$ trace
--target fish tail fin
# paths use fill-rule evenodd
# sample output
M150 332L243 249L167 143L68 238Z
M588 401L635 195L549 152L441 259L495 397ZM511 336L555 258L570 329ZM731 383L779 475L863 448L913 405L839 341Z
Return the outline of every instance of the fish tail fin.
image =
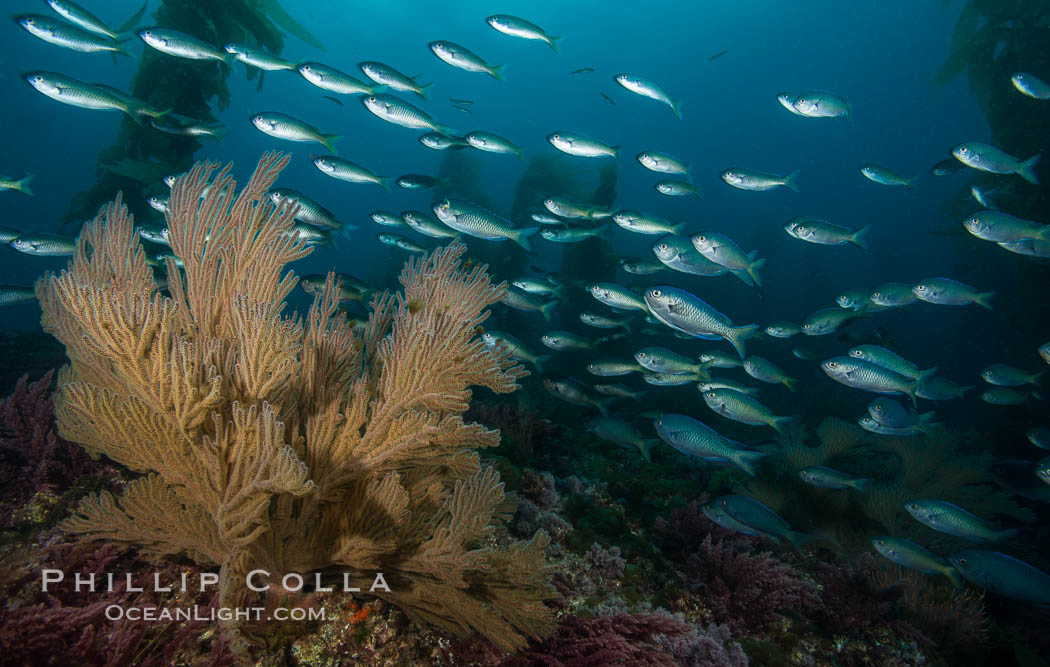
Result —
M546 321L551 322L551 315L555 306L559 303L557 300L552 300L542 305L539 310Z
M860 478L852 480L850 484L855 490L861 493L866 493L869 487L872 480L869 478Z
M332 155L338 154L333 145L333 143L341 139L342 135L332 134L322 134L320 141Z
M755 259L748 267L747 272L748 274L757 286L761 287L762 285L761 279L758 272L766 262L765 258Z
M609 397L598 400L594 406L599 410L602 415L607 417L609 415L608 410L610 404L615 401L615 397Z
M417 84L418 88L415 92L424 100L428 99L426 91L435 84L433 82L429 82L425 84Z
M980 293L975 297L974 301L979 305L990 310L994 310L993 306L989 303L991 299L995 294L994 290L989 292Z
M931 367L931 368L924 370L919 371L916 379L920 384L933 375L939 370L939 367Z
M435 123L434 130L439 133L449 137L456 137L456 133L457 133L455 129L441 124Z
M684 175L689 182L693 182L693 178L692 173L693 169L693 165L685 165L686 170Z
M913 177L904 179L903 185L908 189L913 190L915 182L919 179L918 175Z
M488 73L493 77L499 81L504 81L502 73L506 65L497 65L489 68Z
M523 154L524 149L521 147L515 147L513 150L514 154L516 155L519 160L524 161L524 157Z
M864 250L868 250L867 234L870 232L871 226L870 223L859 230L849 237L850 242Z
M697 198L702 200L703 198L702 194L694 187L691 192L691 194Z
M526 250L531 252L532 249L529 237L537 233L539 229L538 225L533 227L527 227L515 231L511 237L515 242Z
M682 119L681 110L681 101L670 101L669 104L670 107L678 119Z
M975 385L969 385L965 386L959 386L956 392L956 397L961 398L965 397L965 394L976 387Z
M854 119L852 111L852 105L848 102L846 102L846 111L845 116L851 126L855 125L854 124Z
M122 25L115 31L119 34L127 33L131 31L142 18L144 16L148 6L148 0L147 0L137 12L133 15Z
M1020 164L1016 172L1020 176L1030 183L1038 185L1040 182L1038 175L1035 173L1034 169L1039 163L1041 159L1041 154L1038 154Z
M672 234L677 236L681 234L685 227L687 223L684 222L671 226Z
M562 39L562 36L558 36L548 35L546 41L552 50L556 53L560 53L559 44Z
M235 71L235 64L236 60L233 54L225 54L218 62L227 68L231 74Z
M1027 380L1030 383L1037 386L1040 386L1040 381L1045 372L1046 371L1040 371L1028 377Z
M218 126L213 128L212 127L212 132L209 136L217 141L221 142L226 136L229 132L228 126ZM161 113L168 113L169 110Z
M1002 540L1011 539L1015 537L1019 534L1019 530L1015 528L1009 528L1011 529L1006 529L996 532L992 540L998 541Z
M913 407L917 409L918 407L918 397L917 393L919 385L919 381L917 381L908 386L906 390L907 395L909 396L913 404Z
M34 176L31 174L27 174L10 185L12 188L30 196L35 196L29 186L30 181Z
M765 452L745 450L738 450L738 453L733 456L734 463L747 474L752 477L756 476L754 465L760 460L766 456Z
M620 158L621 146L619 145L613 145L615 146L611 146L613 152L612 156L616 159L618 160Z
M792 392L797 392L796 386L799 380L795 378L785 377L782 379L782 383Z
M392 179L388 178L381 178L381 177L377 179L376 183L389 193L391 190L390 183Z
M799 170L794 170L785 177L783 185L787 187L796 192L799 192L798 183Z
M532 360L534 366L539 374L544 374L543 366L546 362L550 361L553 355L541 355Z
M786 425L792 422L795 418L788 416L781 417L774 417L771 422L770 425L777 433L782 435L785 433L784 429Z
M809 535L800 531L789 530L785 535L785 537L799 555L803 557L805 555L802 550L802 546L814 539Z
M652 463L652 451L656 445L662 441L658 439L647 439L638 444L638 447L646 462Z
M730 327L726 337L736 350L741 359L745 359L746 355L744 340L752 337L761 329L756 323L738 327Z

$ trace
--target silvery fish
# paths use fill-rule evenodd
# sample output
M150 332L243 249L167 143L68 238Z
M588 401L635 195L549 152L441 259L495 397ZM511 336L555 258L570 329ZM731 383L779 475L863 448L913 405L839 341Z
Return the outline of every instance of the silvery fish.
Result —
M996 529L988 522L956 505L938 499L921 499L905 502L905 508L917 521L939 532L955 536L973 542L998 541L1015 537L1018 533L1017 529Z
M1020 405L1024 403L1028 400L1029 396L1023 392L1007 387L996 387L982 393L980 397L985 402L993 405L1008 406Z
M765 191L780 186L788 187L795 192L799 192L797 181L799 171L795 170L785 176L741 168L729 168L720 173L720 177L726 183L735 188L752 191Z
M617 377L631 374L643 370L639 365L635 363L617 359L600 359L595 361L588 363L586 367L591 374L603 377Z
M84 53L108 52L129 55L118 42L113 39L49 17L35 14L28 14L15 17L15 22L32 35L44 41L54 45Z
M917 393L918 397L930 400L947 400L964 397L967 391L974 388L973 386L966 386L960 385L945 379L937 375L925 378L919 382Z
M872 539L872 545L879 554L897 565L920 572L928 574L941 574L945 576L957 587L961 585L959 575L952 565L942 558L930 552L923 547L909 540L899 537L885 536Z
M361 98L363 105L372 113L383 120L394 124L413 129L425 129L444 134L455 134L454 130L438 123L420 108L394 96L386 94L375 94L365 96Z
M757 251L750 253L745 253L738 245L725 235L711 232L705 232L692 236L690 240L695 249L705 258L728 269L740 278L747 284L762 285L758 271L765 263L765 258L756 258Z
M637 258L621 258L618 262L621 268L626 272L635 275L652 275L666 270L665 266L657 262L648 261Z
M543 378L543 385L546 390L557 398L575 405L594 408L600 411L603 416L608 416L608 405L615 399L611 397L600 399L585 385L570 377L560 378L549 378Z
M574 156L594 158L595 157L609 157L618 158L620 146L611 146L597 140L578 134L559 131L548 135L547 139L554 147L563 152Z
M834 357L821 363L822 370L831 378L847 386L877 393L888 394L905 394L912 398L913 404L917 404L917 382L890 370L866 361L849 357Z
M433 84L419 84L416 77L410 77L403 74L391 66L375 61L359 62L359 67L366 76L376 83L400 92L412 92L426 100L425 90Z
M498 80L503 81L500 73L503 69L504 65L491 66L480 57L465 47L449 41L436 41L429 44L431 51L441 60L452 66L469 72L486 73Z
M711 378L698 383L697 387L700 392L707 392L713 390L730 390L753 396L757 395L760 390L756 387L751 387L735 381L722 378Z
M499 32L507 35L525 39L542 41L548 44L553 51L558 54L558 43L562 37L549 35L542 28L531 22L518 17L506 14L496 14L486 18L486 23Z
M538 312L543 316L545 320L550 321L553 310L559 302L557 299L550 300L540 295L536 295L514 287L509 287L499 302L507 306L516 310L528 312L529 311Z
M1006 597L1035 603L1043 606L1050 605L1050 575L1022 561L1002 553L983 550L964 550L951 555L949 559L955 569L966 579L976 585Z
M231 55L239 62L266 71L277 71L292 70L297 68L296 64L268 53L261 49L242 43L229 43L224 46L224 50Z
M790 390L796 391L795 386L798 381L786 375L783 370L767 359L757 356L750 356L743 361L743 368L750 376L760 381L772 384L782 384Z
M688 238L672 235L661 237L650 246L657 259L667 268L684 273L706 276L716 276L729 272L726 268L704 257L695 249Z
M428 148L435 150L460 150L470 147L470 144L463 139L438 132L429 132L420 136L418 141Z
M640 366L655 373L680 374L697 373L705 370L706 366L695 360L660 347L646 347L634 353L634 357Z
M607 218L613 215L613 213L591 205L580 203L564 197L548 197L543 201L545 208L552 213L563 218L572 219L581 219L585 218L594 220Z
M624 398L636 401L641 400L648 392L644 390L635 391L619 384L596 384L592 386L596 392L601 395L618 398Z
M957 172L966 167L954 157L950 157L940 161L932 166L929 171L930 174L936 176L946 176Z
M401 235L387 232L376 234L376 238L382 243L405 250L409 252L418 253L425 253L427 249L415 243L409 239Z
M380 177L370 170L362 166L345 159L329 155L311 156L311 160L319 171L336 179L352 183L370 183L378 185L389 192L389 179Z
M142 29L137 33L143 42L160 52L179 58L195 60L214 60L232 69L233 58L231 54L210 44L190 35L175 30L158 27Z
M832 93L817 91L800 93L791 104L800 115L813 118L827 118L844 117L852 124L853 120L849 103L841 97Z
M539 235L543 238L549 241L563 243L573 243L600 236L604 233L607 227L603 224L592 228L582 227L565 227L557 228L549 226L545 226L540 230Z
M27 73L24 78L31 86L44 95L62 103L91 110L118 110L124 112L137 122L141 122L138 116L139 107L130 107L125 100L98 87L58 73L41 71Z
M701 353L699 356L701 362L712 368L722 368L720 369L743 367L743 360L735 357L730 353L719 350L710 350Z
M428 189L440 186L444 186L448 183L448 179L441 179L423 174L413 174L405 174L395 179L395 183L400 187L404 189L415 190Z
M850 349L848 353L850 357L863 360L886 368L910 379L920 380L931 375L936 372L937 367L924 370L920 370L918 365L883 347L870 344L865 344Z
M824 488L839 489L851 488L862 493L866 491L871 482L871 478L855 478L845 473L823 466L810 466L799 471L798 475L805 483Z
M920 282L913 286L912 291L920 300L940 305L963 306L975 303L992 311L990 300L996 292L979 292L973 287L947 278L935 277Z
M913 412L895 400L885 396L880 396L872 401L868 407L868 414L878 423L891 428L899 428L916 427L926 433L928 428L934 424L933 419L934 415L932 411L920 414Z
M64 256L73 255L76 249L76 239L46 234L29 234L20 236L12 240L8 244L11 248L26 254L42 256Z
M514 228L510 222L480 207L468 202L447 198L434 205L433 209L439 220L451 228L474 237L494 241L512 240L527 250L532 250L528 237L538 232L538 227Z
M623 328L630 331L630 324L631 316L626 316L618 318L613 316L596 313L585 312L578 315L580 321L589 326L602 329L610 329Z
M663 103L670 107L677 118L681 119L680 101L673 101L663 88L654 81L641 76L630 74L622 73L614 76L614 80L624 88L634 93Z
M629 289L613 283L604 282L587 285L587 290L597 300L613 308L624 310L640 310L644 312L648 311L645 299Z
M915 436L923 434L923 430L917 426L893 427L880 423L869 414L863 416L857 420L857 424L867 431L880 435L904 437Z
M1031 384L1039 386L1039 381L1045 371L1030 373L1014 367L1004 364L992 364L981 370L981 377L988 383L1000 386L1013 387L1017 387L1026 384Z
M336 152L333 143L341 138L341 135L323 133L315 127L289 115L277 112L264 112L256 114L251 117L252 124L263 133L284 140L296 142L315 142L320 143L332 153Z
M764 504L750 497L739 495L727 495L717 499L713 502L733 519L761 534L772 539L777 543L781 540L787 540L796 550L800 550L802 544L810 539L808 535L792 529L788 523Z
M624 209L613 214L613 221L622 228L632 232L649 235L668 234L680 234L686 223L673 224L666 220L654 215L632 210Z
M481 333L481 338L487 347L492 348L499 346L505 347L511 358L531 363L539 373L543 373L543 364L551 359L551 355L538 355L510 333L494 330L489 330Z
M731 463L753 478L755 475L754 464L765 456L765 453L744 449L742 444L725 438L706 425L688 416L677 414L664 414L654 420L653 425L660 438L667 444L684 454L708 461Z
M647 383L656 386L666 387L671 386L683 386L701 380L709 379L705 373L662 373L645 372L642 379Z
M636 158L638 162L651 171L670 174L681 174L689 178L691 177L691 167L684 164L681 160L670 154L653 151L644 151L637 154Z
M907 178L902 176L883 166L868 163L860 166L859 170L865 177L874 182L879 184L891 186L903 186L909 189L913 189L913 186L918 177Z
M980 186L976 184L971 186L970 191L971 195L979 205L986 209L996 210L1000 207L994 202L991 195L998 190Z
M863 249L868 249L866 237L872 225L867 225L856 231L850 230L849 228L810 218L797 217L791 219L784 227L786 232L793 237L800 240L816 244L829 245L842 245L850 242Z
M1038 185L1040 181L1034 170L1041 158L1041 154L1022 161L994 146L978 142L965 142L953 148L952 153L961 162L970 168L997 174L1017 174L1029 182Z
M654 184L654 188L661 194L669 196L686 196L691 195L702 199L702 196L696 187L692 184L687 182L668 179L663 179Z
M299 205L294 219L319 228L340 231L357 230L357 226L344 223L338 220L333 213L315 200L300 192L289 188L274 188L270 193L270 199L274 205L279 205L284 200L288 200Z
M1016 89L1023 94L1035 99L1044 100L1050 99L1050 84L1029 73L1019 72L1011 76L1011 81Z
M764 330L766 334L776 338L786 339L795 336L801 332L800 326L789 322L777 322L770 325L766 326Z
M1042 427L1036 427L1029 429L1026 433L1027 439L1034 445L1042 449L1050 450L1050 429Z
M595 342L582 336L566 331L554 331L541 335L541 341L547 347L558 351L573 350L592 350L596 346Z
M851 310L840 308L825 308L817 311L806 318L801 328L803 334L814 336L831 334L848 321L858 317L858 313Z
M1042 345L1038 348L1038 352L1041 357L1046 363L1050 364L1050 341Z
M335 273L338 298L340 302L354 301L365 304L368 297L374 294L376 290L359 279L349 274L343 273ZM317 295L322 293L328 276L322 274L301 275L298 285L306 294Z
M507 154L514 154L520 159L524 159L522 153L522 148L513 144L507 139L496 134L482 131L474 131L465 135L465 139L470 145L479 150L487 152Z
M318 88L339 94L358 94L375 95L376 87L372 86L333 67L317 62L307 62L299 65L296 69L304 79Z
M787 416L781 417L775 416L769 408L748 394L732 389L710 387L701 391L705 403L715 412L735 421L751 425L765 425L771 427L779 433L783 433L784 426L792 421L792 417Z
M424 235L433 238L455 238L459 236L459 233L449 228L441 222L421 211L416 211L410 210L402 212L401 217L403 221L407 226Z
M76 3L69 0L45 0L50 7L62 17L79 27L99 35L107 37L113 40L120 40L120 34L128 31L140 19L146 8L146 4L121 27L116 30L110 29L104 22Z
M0 306L15 305L36 300L35 288L30 286L0 285Z
M911 284L890 282L880 284L875 287L869 296L869 300L875 304L884 307L900 307L916 302L919 298L913 293Z
M740 326L734 326L729 318L689 292L672 286L660 286L647 289L644 296L646 304L654 317L671 328L696 337L705 338L720 337L731 343L737 351L741 359L745 358L745 340L753 336L759 329L758 325L752 324Z
M798 94L787 92L781 92L777 94L777 99L781 106L793 114L800 116L804 116L804 114L794 107L795 102L798 98Z
M1006 243L1032 239L1038 239L1045 240L1050 239L1050 226L1012 216L1003 212L994 210L984 210L967 217L962 223L965 229L978 238L984 240L999 243Z

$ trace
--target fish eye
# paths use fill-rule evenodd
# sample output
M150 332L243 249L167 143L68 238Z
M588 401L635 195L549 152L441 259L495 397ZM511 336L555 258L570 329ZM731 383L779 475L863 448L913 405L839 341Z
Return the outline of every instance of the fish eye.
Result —
M916 290L922 292L926 291L927 287L923 284L920 284L915 287Z
M958 560L958 564L963 567L966 567L968 564L968 560L965 558L960 558L956 560Z
M909 503L907 506L908 509L912 510L916 510L920 509L918 504L913 502L914 503Z
M874 408L876 412L881 412L883 409L881 405L875 405Z
M716 393L712 391L710 392L708 392L707 395L710 398L714 398L716 397Z
M804 233L806 232L806 228L803 226L798 226L795 230L799 233Z
M659 246L661 250L667 250L668 247L666 243L661 243Z
M662 295L662 291L657 289L655 289L651 291L652 296L658 298Z
M837 362L831 361L830 360L827 364L828 368L836 368L837 366Z

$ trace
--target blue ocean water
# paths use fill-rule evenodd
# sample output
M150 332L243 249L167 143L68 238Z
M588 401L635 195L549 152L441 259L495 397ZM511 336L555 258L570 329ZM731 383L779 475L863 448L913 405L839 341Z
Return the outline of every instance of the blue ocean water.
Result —
M791 357L790 348L801 346L823 360L861 342L882 344L962 385L980 386L967 399L936 404L940 420L975 429L980 437L1016 439L1018 444L989 443L996 454L1038 458L1024 440L1025 430L1045 423L1046 395L1036 394L1021 407L990 406L976 396L987 387L977 374L990 363L1007 363L1033 372L1045 368L1035 349L1047 341L1046 265L971 237L959 225L963 215L979 208L966 193L977 177L971 169L938 178L927 171L961 141L993 142L994 131L965 75L937 85L936 74L948 55L964 3L753 2L749 3L505 2L288 2L282 5L327 48L319 50L288 34L281 58L326 63L364 80L356 63L376 59L429 84L428 99L395 92L459 133L486 129L524 148L524 159L469 150L454 154L429 150L417 141L419 133L381 121L351 95L336 104L295 72L267 72L260 90L239 62L227 79L231 104L210 110L228 132L221 141L203 140L193 159L233 163L242 184L264 150L282 150L293 156L277 184L307 193L356 229L293 266L299 275L343 270L380 287L390 287L407 253L380 243L368 211L430 210L436 193L342 182L325 176L310 162L323 146L282 141L259 132L248 119L260 111L281 111L340 138L337 153L389 179L408 173L437 175L448 168L471 169L472 186L496 212L509 215L519 182L534 158L560 155L545 138L553 131L579 132L619 147L613 207L648 211L685 225L685 235L718 231L766 260L760 291L728 275L712 278L666 273L645 277L615 274L628 287L670 284L693 292L740 324L800 321L848 289L946 276L994 293L994 310L919 304L858 319L833 337L751 341L749 349L774 360L800 381L799 393L770 393L768 402L777 414L801 414L812 427L824 417L862 415L873 395L836 386L816 364ZM129 90L145 45L136 37L126 42L131 58L71 52L46 43L8 22L0 47L1 175L33 174L34 196L0 190L0 224L32 233L57 233L74 196L95 183L98 154L112 145L125 116L117 111L90 111L56 103L25 84L23 71L48 70ZM807 245L788 236L782 227L793 216L811 216L855 229L870 225L869 247ZM702 198L662 196L652 186L662 176L646 170L633 157L641 150L665 151L685 160ZM849 100L853 120L808 118L791 114L776 101L777 92L830 90ZM538 337L549 328L593 335L570 308L556 309L552 324L496 306L493 326L523 326L513 333L544 353ZM31 285L38 275L65 267L68 258L30 256L0 246L0 285ZM799 191L742 192L723 183L718 173L731 166L781 174L798 170ZM502 80L452 68L435 57L426 44L439 38L463 44L493 65L503 65ZM496 12L523 16L562 38L557 53L541 42L514 39L490 29L483 18ZM577 288L592 277L576 271L566 247L534 237L526 265L559 272ZM682 106L680 120L663 104L632 94L612 79L619 72L637 73L657 81ZM608 225L605 253L650 258L653 238ZM857 167L870 161L917 179L914 188L884 187L863 177ZM39 331L38 304L4 306L3 330ZM91 10L111 25L119 25L141 5L134 0L92 3ZM584 183L598 184L598 168L609 159L562 158ZM695 395L649 401L646 410L691 404L695 417L710 415ZM555 359L557 372L583 378L589 356ZM44 3L10 2L8 12L48 12ZM501 281L516 278L489 254L490 271ZM641 346L637 338L610 347L621 355ZM290 304L303 312L312 298L296 291ZM1027 146L1008 146L1021 159L1036 153ZM471 99L467 115L448 98ZM139 220L157 219L155 211L133 210ZM1018 95L1005 79L1003 97ZM0 359L17 371L18 358ZM399 229L417 241L432 241Z

